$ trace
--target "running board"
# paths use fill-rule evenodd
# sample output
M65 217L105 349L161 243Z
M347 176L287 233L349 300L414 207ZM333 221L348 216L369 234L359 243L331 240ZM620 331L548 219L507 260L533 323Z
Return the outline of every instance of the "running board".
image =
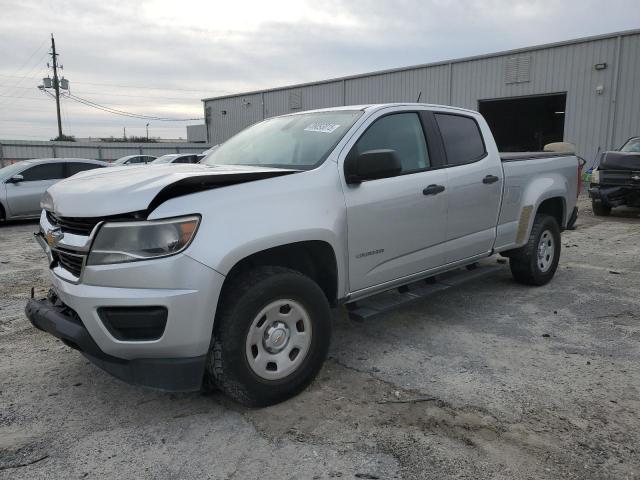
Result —
M346 305L351 319L358 321L363 321L398 308L408 305L436 293L483 277L496 272L504 270L504 265L496 264L485 265L475 264L468 267L457 269L418 281L368 297L362 300Z

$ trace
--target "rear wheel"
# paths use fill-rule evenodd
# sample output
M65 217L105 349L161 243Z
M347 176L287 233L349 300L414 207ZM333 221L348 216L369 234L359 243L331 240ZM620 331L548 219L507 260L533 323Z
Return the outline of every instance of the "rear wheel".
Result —
M592 200L592 208L595 216L608 216L611 212L611 207L602 203L603 202L599 201Z
M213 340L207 367L207 382L212 381L218 388L237 401L248 406L266 406L286 400L303 390L316 376L327 355L331 332L331 313L326 297L318 285L308 277L296 271L280 267L259 267L253 270L236 276L224 290L215 323Z
M553 277L558 265L561 249L560 230L556 220L552 216L540 214L536 215L528 243L523 247L510 255L510 269L515 280L520 283L538 286L548 283Z

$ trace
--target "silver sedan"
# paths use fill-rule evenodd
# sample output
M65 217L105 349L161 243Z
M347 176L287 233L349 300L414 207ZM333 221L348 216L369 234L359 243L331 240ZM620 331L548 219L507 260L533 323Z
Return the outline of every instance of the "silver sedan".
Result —
M83 171L98 168L107 167L107 163L102 161L76 158L59 158L55 159L37 159L18 162L0 169L0 220L35 218L39 217L41 209L40 202L42 196L48 187L61 180Z

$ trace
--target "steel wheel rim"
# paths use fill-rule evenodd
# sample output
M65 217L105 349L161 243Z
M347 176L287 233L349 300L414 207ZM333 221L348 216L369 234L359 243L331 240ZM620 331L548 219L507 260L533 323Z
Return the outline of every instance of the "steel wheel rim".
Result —
M553 235L549 230L545 230L541 235L537 250L537 264L540 271L544 273L548 271L553 263L555 250L555 241Z
M310 349L312 334L312 328L309 315L305 308L298 302L290 299L280 299L270 303L261 310L252 322L247 335L245 352L247 361L252 371L261 378L268 380L278 380L286 377L296 371L307 356Z

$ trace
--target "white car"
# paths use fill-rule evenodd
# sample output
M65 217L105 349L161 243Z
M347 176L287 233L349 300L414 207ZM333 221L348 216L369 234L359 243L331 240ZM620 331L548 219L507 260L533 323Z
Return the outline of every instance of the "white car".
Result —
M398 287L419 293L434 287L422 281L498 253L509 258L514 280L529 285L543 285L553 278L560 258L560 234L576 207L579 161L573 153L521 153L500 156L486 121L476 111L418 103L340 107L275 117L253 125L224 143L198 165L171 165L83 174L55 185L45 195L38 239L49 257L53 287L47 299L30 300L25 310L32 323L77 349L102 368L125 381L170 390L196 390L211 383L245 405L263 406L287 399L304 389L319 371L328 352L332 318L330 306L349 304L353 310L365 298Z
M129 155L120 158L114 161L109 165L114 166L129 166L145 164L150 163L156 159L156 156L146 155Z
M169 154L161 156L151 162L151 165L172 164L199 163L204 156L203 154L194 154L191 153L187 154Z

